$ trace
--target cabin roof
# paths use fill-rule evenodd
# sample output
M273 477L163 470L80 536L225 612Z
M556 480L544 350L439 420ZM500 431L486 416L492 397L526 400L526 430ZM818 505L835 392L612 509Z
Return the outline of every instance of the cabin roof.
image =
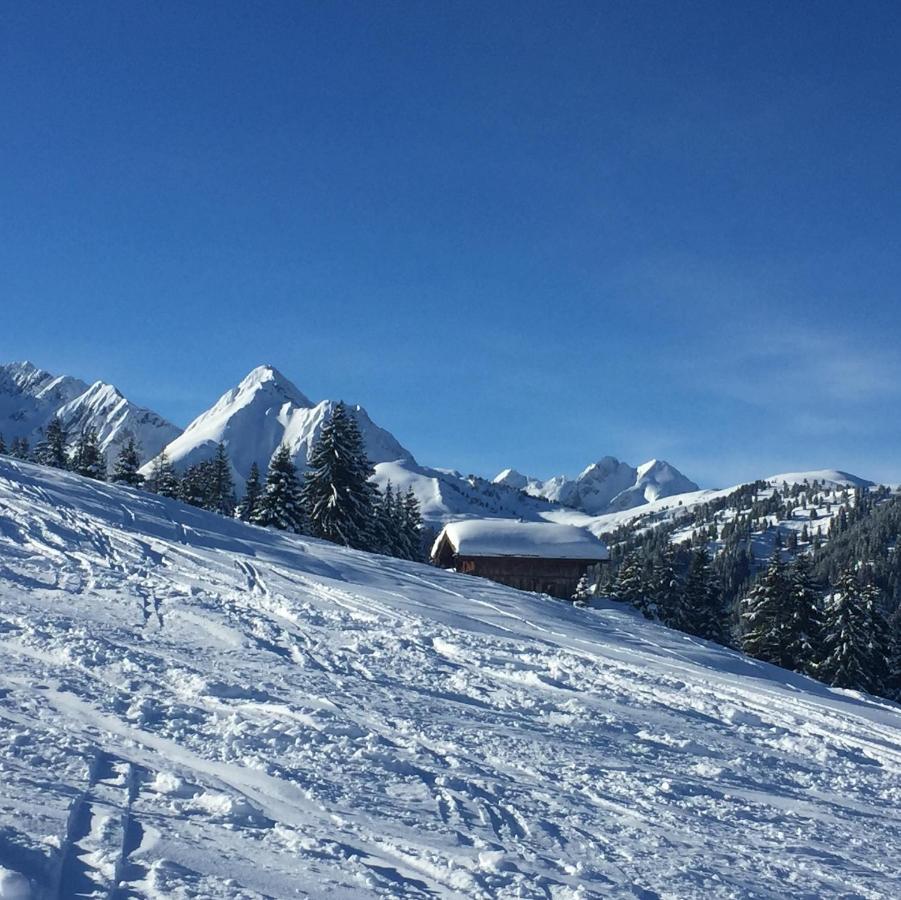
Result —
M604 543L585 529L574 526L545 522L524 522L508 519L479 519L454 522L446 525L435 541L431 555L436 556L443 539L447 540L457 555L479 557L520 557L544 559L571 559L600 561L609 559L608 549Z

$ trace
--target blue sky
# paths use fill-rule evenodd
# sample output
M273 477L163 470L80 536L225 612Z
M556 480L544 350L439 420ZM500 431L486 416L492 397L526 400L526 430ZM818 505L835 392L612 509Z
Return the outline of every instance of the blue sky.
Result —
M310 396L360 402L424 462L487 474L509 465L538 476L574 472L606 453L634 462L665 457L704 485L727 484L777 471L833 466L901 482L901 170L901 7L894 3L290 3L6 4L0 14L0 359L31 359L45 368L113 382L130 396L184 425L259 362L276 364Z

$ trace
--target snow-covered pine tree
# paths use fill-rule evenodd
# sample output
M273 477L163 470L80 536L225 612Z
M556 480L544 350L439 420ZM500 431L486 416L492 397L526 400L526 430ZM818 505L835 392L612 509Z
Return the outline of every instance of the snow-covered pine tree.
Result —
M144 477L139 473L140 459L134 437L130 437L120 448L111 478L111 481L137 487L144 483Z
M415 561L423 561L422 537L421 533L422 525L422 519L419 501L410 486L403 498L403 540L405 552L405 558Z
M384 491L380 493L375 505L372 527L372 549L385 555L398 557L402 554L401 538L401 525L397 500L392 484L389 480Z
M223 515L230 516L234 514L236 503L234 483L231 472L231 465L224 444L220 442L217 447L216 454L207 468L207 495L205 499L205 508Z
M888 636L889 650L887 664L887 672L885 696L901 702L901 605L899 605L888 619Z
M681 589L675 566L675 554L671 544L668 541L659 554L653 567L650 591L658 616L663 623L671 627L678 627L676 623L680 600Z
M794 670L816 677L822 657L821 639L823 626L818 594L814 583L809 555L799 555L788 571L789 592L788 617L785 627L786 646L785 651L786 660L791 660L791 666Z
M722 607L720 595L714 583L708 554L705 547L698 547L693 551L682 592L682 601L679 605L679 617L680 623L677 627L695 636L725 644L727 636L726 616Z
M318 439L312 449L302 491L303 504L312 536L359 549L372 549L375 542L373 528L375 489L368 480L372 474L372 467L365 454L362 437L355 419L343 403L337 403L328 421L324 423Z
M90 428L85 428L81 433L75 445L71 460L71 469L78 474L102 481L106 479L106 464L100 449L96 431Z
M742 650L753 657L788 668L792 667L793 661L787 654L788 641L787 628L790 587L786 570L779 553L775 553L768 568L758 579L740 605L740 617Z
M864 599L864 591L854 571L848 568L841 574L825 602L823 636L822 643L824 658L819 670L819 677L827 683L839 687L868 691L876 687L874 675L874 662L872 654L871 614Z
M643 560L639 552L633 551L626 555L619 568L612 590L613 596L623 602L628 602L649 618L653 616L652 604L647 587Z
M873 581L871 572L870 579L864 584L861 594L861 600L867 619L869 635L868 651L869 663L869 691L882 696L890 696L890 668L889 659L891 651L891 637L890 628L885 612L885 599L882 591Z
M306 520L297 473L288 446L282 444L273 456L269 465L265 486L252 521L256 524L273 527L282 530L298 532L304 532L306 528Z
M183 474L179 484L178 493L178 498L188 504L200 508L207 508L207 500L209 493L209 466L205 461L188 467Z
M245 522L253 521L262 493L262 488L259 469L255 461L251 466L250 472L245 485L245 492L243 498L237 506L235 512L235 516Z
M13 439L10 449L10 455L23 461L28 461L30 457L30 445L26 437Z
M43 454L44 458L39 461L46 465L65 470L68 466L68 455L67 451L68 435L60 419L54 415L47 426L44 436L44 449Z
M579 604L587 604L594 592L594 586L590 580L587 572L580 577L576 588L571 598L574 603Z
M4 437L2 433L0 433L0 455L6 455L7 451L7 446L5 442Z
M157 457L152 464L150 475L145 484L147 489L161 496L174 499L179 497L179 479L164 449Z

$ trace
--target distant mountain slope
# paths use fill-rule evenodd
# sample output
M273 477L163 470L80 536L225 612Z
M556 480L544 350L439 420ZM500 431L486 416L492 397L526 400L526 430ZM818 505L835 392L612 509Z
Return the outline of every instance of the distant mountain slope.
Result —
M561 475L544 481L525 476L513 469L506 469L494 478L494 482L521 490L533 496L541 497L581 511L589 515L597 515L632 508L670 496L698 490L698 486L665 461L653 460L636 467L607 456L583 470L575 480Z
M272 456L281 444L287 444L298 469L305 469L311 448L336 404L332 399L313 403L289 380L272 366L264 365L253 370L234 388L223 394L215 404L192 421L183 433L164 448L171 462L180 470L212 456L219 441L226 446L240 490L254 461L264 474ZM350 406L361 430L367 454L373 463L400 460L413 462L413 457L390 433L376 425L361 406ZM143 471L149 472L151 463Z
M86 428L94 428L100 439L100 445L108 461L112 461L123 443L133 436L139 446L142 459L148 459L158 454L160 449L180 434L180 429L152 411L132 403L113 386L99 381L91 385L70 376L55 376L27 362L0 365L0 431L8 442L13 438L26 438L33 445L39 441L47 424L55 415L60 418L72 442Z
M277 898L297 897L576 898L896 898L901 840L901 706L853 692L840 691L653 624L612 603L591 611L470 577L250 526L147 494L0 458L0 884L20 897Z

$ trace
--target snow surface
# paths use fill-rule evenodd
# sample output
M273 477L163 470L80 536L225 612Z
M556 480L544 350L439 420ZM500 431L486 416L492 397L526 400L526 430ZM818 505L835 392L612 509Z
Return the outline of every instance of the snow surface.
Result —
M798 484L819 482L826 487L868 487L873 486L874 482L846 472L834 469L825 469L803 472L785 473L768 477L766 481L776 484Z
M130 438L135 438L142 459L148 459L157 455L164 446L180 434L180 429L153 412L130 402L113 386L99 381L89 386L80 380L67 376L55 376L36 367L28 361L0 366L0 431L9 445L12 438L26 437L33 446L41 439L43 431L54 416L58 416L69 433L70 442L74 442L78 435L88 427L97 432L101 448L108 462L112 463L124 443Z
M481 519L460 521L446 525L436 540L432 552L434 556L443 537L446 537L457 553L468 556L485 557L499 557L508 556L553 559L604 560L609 558L606 546L588 531L574 526L543 522L524 522L507 519Z
M581 609L478 579L248 526L140 492L0 458L0 861L4 882L42 897L104 896L170 898L333 897L840 897L897 898L901 847L901 707L862 695L839 691L639 619L622 608Z
M505 469L495 477L494 482L576 509L589 515L598 515L639 506L673 495L697 490L698 486L667 462L653 459L636 468L613 457L608 456L586 467L575 480L562 475L543 481L525 476L514 469Z

